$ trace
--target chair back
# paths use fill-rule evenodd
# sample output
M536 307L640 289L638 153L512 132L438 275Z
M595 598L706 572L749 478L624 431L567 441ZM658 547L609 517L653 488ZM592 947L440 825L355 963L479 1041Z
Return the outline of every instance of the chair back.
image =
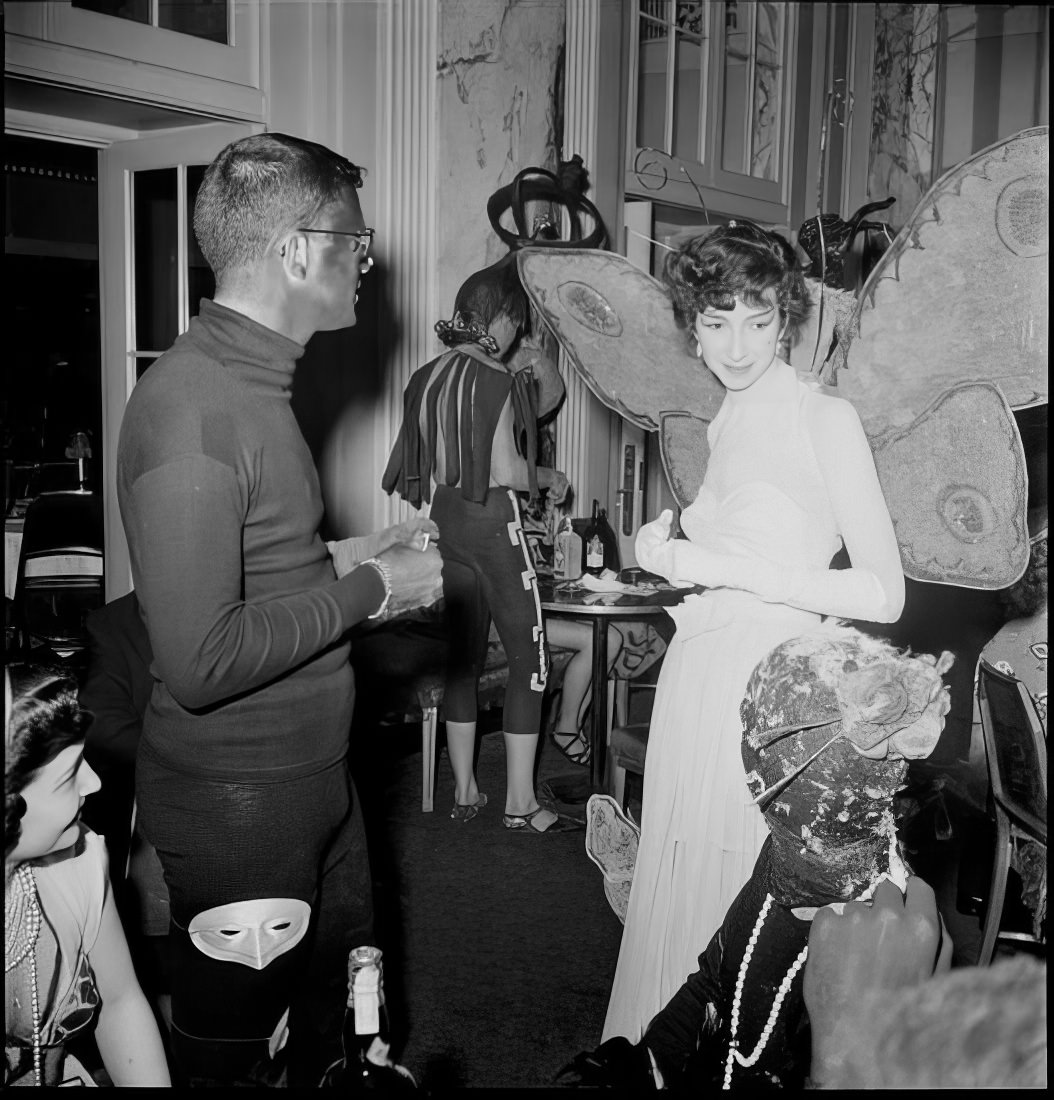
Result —
M84 547L101 553L103 546L103 522L102 501L98 493L75 491L60 491L41 494L31 502L25 513L23 535L22 556L72 547Z
M14 601L15 618L22 635L22 649L31 657L34 646L47 646L59 660L83 652L87 643L85 620L88 613L104 604L103 523L101 501L97 494L72 491L43 494L32 502L26 511Z
M1045 845L1047 824L1046 743L1044 731L1031 696L1020 680L999 670L982 657L979 663L978 696L982 731L987 757L993 799L1002 807L1016 824Z

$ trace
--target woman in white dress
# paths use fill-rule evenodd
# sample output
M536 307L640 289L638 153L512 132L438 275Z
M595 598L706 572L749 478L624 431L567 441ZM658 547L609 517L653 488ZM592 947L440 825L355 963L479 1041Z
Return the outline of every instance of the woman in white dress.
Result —
M776 646L819 625L823 616L894 623L903 611L904 583L898 547L866 437L854 408L793 369L777 355L780 341L802 320L808 307L804 283L792 249L781 237L750 224L733 222L687 244L668 258L664 275L679 323L694 330L698 357L726 388L724 402L708 429L710 455L702 487L679 521L686 539L671 539L671 512L641 527L635 547L638 564L675 582L705 585L707 590L670 610L677 628L660 673L650 731L641 834L625 926L603 1037L626 1035L633 1043L685 980L750 874L767 832L763 817L751 801L742 765L740 704L753 667ZM844 543L852 568L831 570L830 561Z

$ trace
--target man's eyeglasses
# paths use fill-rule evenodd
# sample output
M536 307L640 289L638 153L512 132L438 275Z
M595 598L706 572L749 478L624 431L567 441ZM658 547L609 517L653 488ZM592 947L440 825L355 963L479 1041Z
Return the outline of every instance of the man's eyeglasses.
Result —
M340 231L329 229L299 227L296 232L312 233L352 237L356 239L356 251L362 255L366 255L372 242L375 232L374 228L365 228L359 231Z

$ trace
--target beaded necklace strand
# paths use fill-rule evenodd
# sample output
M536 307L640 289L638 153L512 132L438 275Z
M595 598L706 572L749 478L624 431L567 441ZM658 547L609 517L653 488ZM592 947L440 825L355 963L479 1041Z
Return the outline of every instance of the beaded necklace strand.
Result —
M42 1053L36 948L42 925L42 917L33 870L23 863L14 873L9 895L5 900L5 975L11 972L28 957L30 962L30 977L32 1020L33 1062L36 1086L42 1086Z
M750 938L739 969L731 1013L729 1051L726 1061L722 1089L730 1090L734 1064L738 1062L741 1067L751 1067L758 1061L772 1033L783 1002L797 974L805 962L808 954L808 945L803 948L781 982L767 1020L757 1044L749 1057L739 1053L737 1035L738 1031L740 1008L747 970L761 931L773 901L772 895L768 893Z

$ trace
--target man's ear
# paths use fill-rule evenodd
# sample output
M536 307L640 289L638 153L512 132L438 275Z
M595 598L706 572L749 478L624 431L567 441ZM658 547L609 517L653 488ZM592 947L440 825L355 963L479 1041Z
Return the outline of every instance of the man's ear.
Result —
M300 282L306 277L308 262L308 247L306 235L302 234L292 233L278 246L278 253L287 276Z

